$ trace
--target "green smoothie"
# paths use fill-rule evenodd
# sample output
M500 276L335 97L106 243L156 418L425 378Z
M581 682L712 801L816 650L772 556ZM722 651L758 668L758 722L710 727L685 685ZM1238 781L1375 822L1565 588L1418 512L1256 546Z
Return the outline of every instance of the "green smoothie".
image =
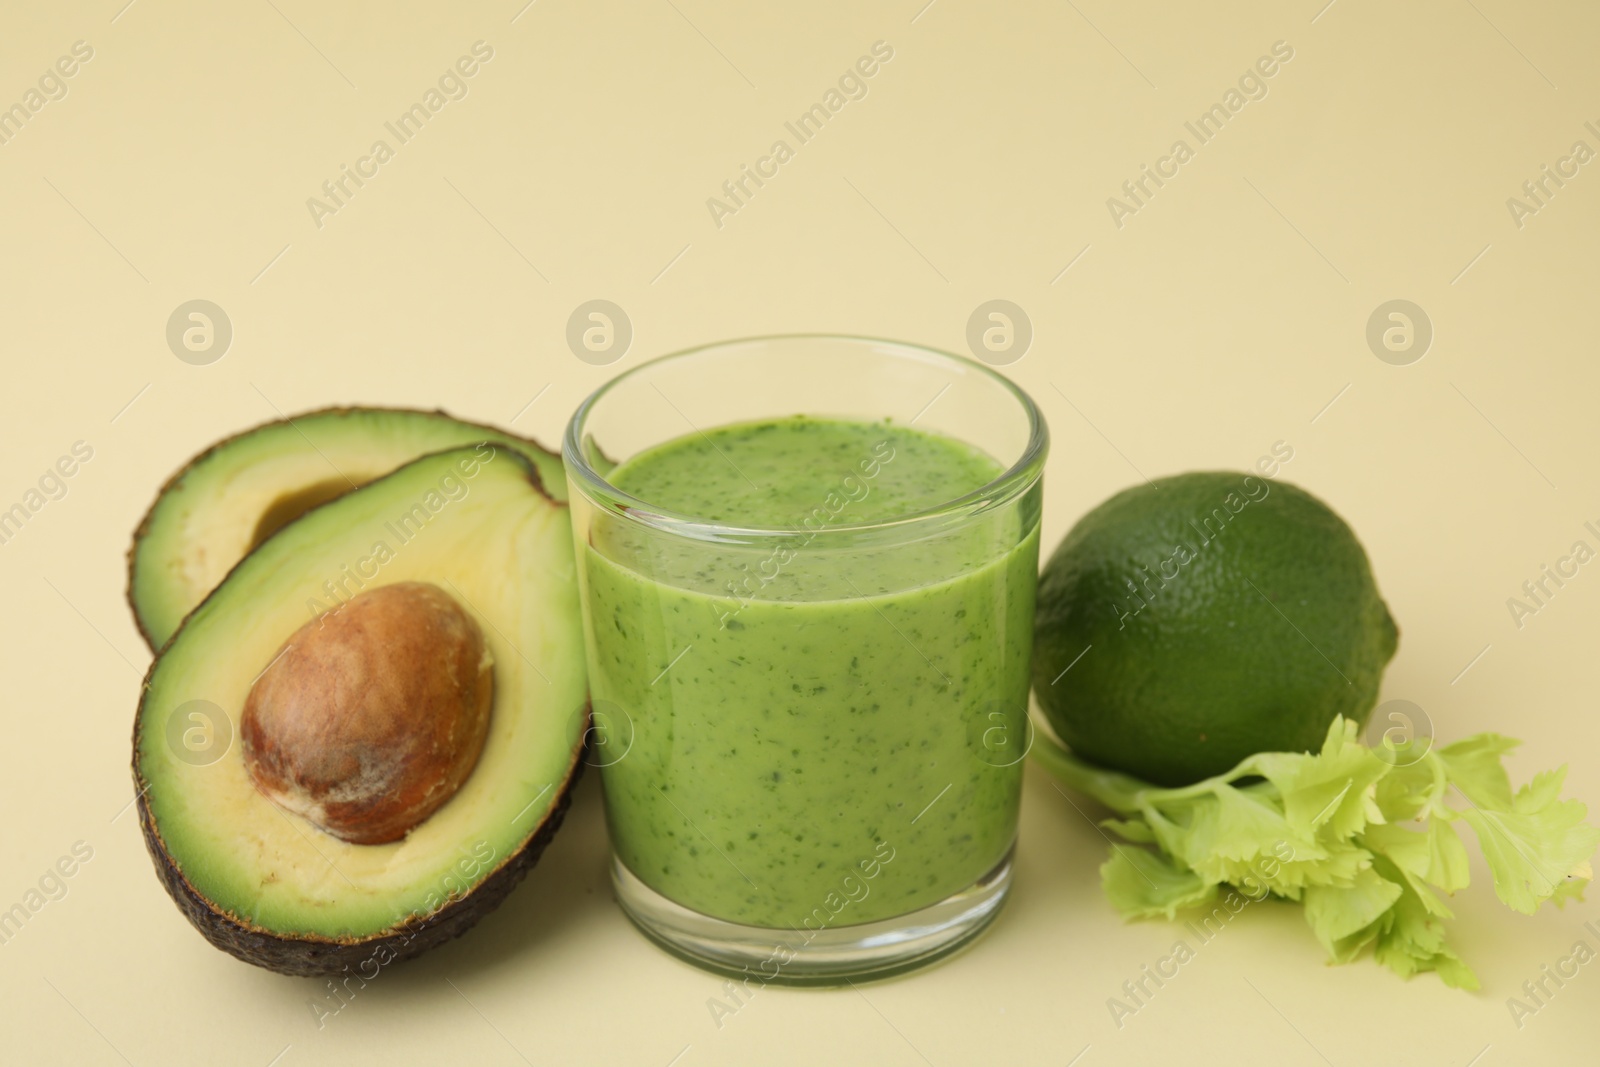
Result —
M1002 472L999 463L970 445L905 425L796 416L694 432L635 455L608 474L611 484L662 512L735 526L787 529L783 536L677 536L613 518L595 524L584 567L593 702L611 752L627 751L602 770L609 828L618 857L644 884L681 905L720 919L762 927L815 929L881 920L930 905L974 883L1004 859L1016 835L1038 547L1038 485L1020 499L907 539L890 528L849 529L926 512L983 487Z

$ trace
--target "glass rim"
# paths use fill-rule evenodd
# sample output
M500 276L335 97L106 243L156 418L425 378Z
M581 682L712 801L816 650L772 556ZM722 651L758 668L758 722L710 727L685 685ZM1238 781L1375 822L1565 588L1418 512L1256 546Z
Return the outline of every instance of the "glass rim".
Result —
M615 376L590 393L573 412L562 438L562 457L569 477L580 483L589 502L622 519L699 540L728 541L757 541L793 536L801 531L794 526L745 525L716 521L656 506L619 488L593 467L583 452L581 434L591 412L620 384L658 365L718 350L750 345L809 340L833 341L874 347L887 346L916 356L931 356L979 374L997 384L1017 402L1028 419L1028 439L1018 459L982 486L924 509L880 520L834 524L813 533L818 538L838 539L832 535L904 530L942 524L946 520L962 521L1018 498L1040 478L1049 443L1048 428L1039 407L1028 393L1004 375L978 361L926 345L894 339L835 333L789 333L747 336L701 344L649 359Z

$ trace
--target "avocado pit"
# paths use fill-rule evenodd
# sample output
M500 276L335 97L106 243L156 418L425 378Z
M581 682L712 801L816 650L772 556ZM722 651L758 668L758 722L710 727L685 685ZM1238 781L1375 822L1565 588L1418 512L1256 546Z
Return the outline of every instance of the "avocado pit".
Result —
M432 583L401 582L366 591L299 628L252 686L243 711L240 734L243 759L257 789L280 807L300 815L329 834L355 844L382 844L400 839L451 798L472 772L487 736L494 686L493 659L478 625L453 597Z

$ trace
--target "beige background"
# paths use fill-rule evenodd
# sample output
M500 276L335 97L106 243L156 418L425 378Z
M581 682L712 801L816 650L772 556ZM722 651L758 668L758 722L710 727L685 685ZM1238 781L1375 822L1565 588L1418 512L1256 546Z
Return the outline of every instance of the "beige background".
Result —
M1457 898L1456 946L1485 982L1477 996L1395 978L1369 961L1328 969L1295 908L1247 911L1119 1031L1105 1001L1169 948L1178 929L1118 922L1095 884L1104 843L1041 774L1029 770L1015 898L987 938L947 965L857 992L764 991L718 1030L705 1007L721 982L666 957L633 932L610 899L598 792L586 781L569 824L527 885L466 939L385 975L319 1032L307 1004L316 986L249 968L207 947L156 885L128 803L128 732L146 655L121 600L126 538L161 480L211 440L285 412L345 401L437 406L555 440L574 403L618 369L689 344L754 333L824 330L888 335L963 351L968 314L997 296L1023 306L1037 335L1010 373L1042 402L1053 430L1046 545L1098 500L1146 475L1251 463L1280 439L1296 450L1283 475L1326 497L1360 531L1404 635L1383 694L1421 704L1446 740L1491 727L1525 739L1515 776L1570 760L1573 793L1600 802L1597 691L1600 569L1588 567L1519 631L1505 602L1599 520L1593 329L1600 163L1587 166L1519 229L1505 201L1600 123L1599 10L1576 2L1146 4L933 2L739 5L711 0L433 4L99 0L83 5L11 5L0 28L0 107L17 100L79 39L95 54L0 152L6 223L0 269L5 378L0 505L10 506L78 439L95 456L0 554L6 737L0 748L0 906L9 906L79 839L95 856L0 954L0 1058L15 1063L675 1063L1028 1063L1519 1064L1592 1054L1600 964L1590 964L1519 1031L1504 1002L1600 921L1600 899L1524 919L1500 906L1475 855L1473 887ZM895 55L837 117L719 230L704 203L881 38ZM495 57L320 230L304 204L480 38ZM1280 39L1295 50L1268 87L1119 230L1105 204ZM579 362L563 342L568 314L592 297L621 304L636 329L626 360L608 369ZM195 297L218 302L236 331L227 355L208 367L179 362L163 336L172 309ZM1396 297L1422 305L1437 334L1420 363L1386 365L1363 340L1373 308Z

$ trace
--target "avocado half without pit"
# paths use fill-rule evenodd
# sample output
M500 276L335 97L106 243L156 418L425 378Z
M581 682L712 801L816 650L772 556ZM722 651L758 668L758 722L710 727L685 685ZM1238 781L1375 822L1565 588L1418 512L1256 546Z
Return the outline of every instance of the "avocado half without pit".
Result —
M565 506L546 495L533 464L516 448L484 444L428 455L300 516L249 553L182 623L150 668L136 721L133 765L142 829L160 879L188 919L216 946L251 963L293 975L334 974L408 958L459 935L499 904L530 869L559 825L578 774L587 722L586 678L571 531Z
M487 441L524 456L537 469L546 493L559 502L565 500L566 488L560 459L533 441L434 411L360 407L323 409L270 422L221 441L189 461L165 484L139 526L129 553L129 601L142 634L153 651L159 650L185 617L247 553L301 514L428 453Z

